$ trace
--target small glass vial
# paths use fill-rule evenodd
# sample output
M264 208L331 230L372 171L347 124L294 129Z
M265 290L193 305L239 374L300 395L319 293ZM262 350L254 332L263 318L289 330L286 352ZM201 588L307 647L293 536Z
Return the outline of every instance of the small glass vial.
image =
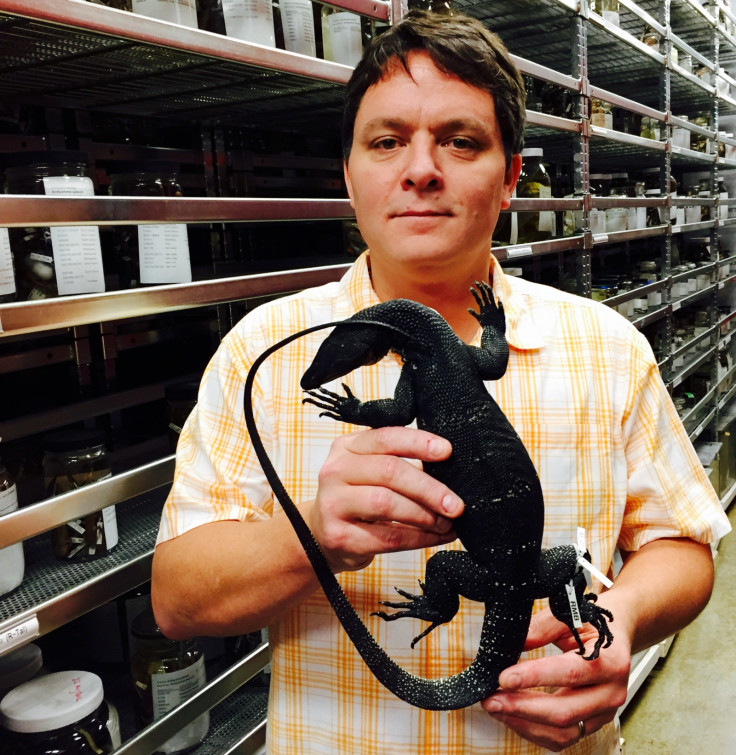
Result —
M594 97L591 101L591 110L590 121L592 125L608 129L613 129L613 118L612 109L610 103Z
M110 477L111 473L110 460L104 444L104 434L94 430L68 430L48 435L44 439L44 454L42 462L45 489L50 498ZM115 509L113 505L55 528L51 534L54 551L57 557L66 560L87 560L104 555L118 543L118 533Z
M659 141L661 132L660 124L658 120L644 115L641 120L641 126L640 135L641 137Z
M616 26L620 26L619 5L618 0L595 0L595 11L599 13L606 21Z
M153 612L149 609L138 615L133 621L132 632L135 648L131 661L131 672L136 695L136 713L137 723L141 728L160 718L204 687L206 681L204 657L195 640L175 641L164 636L154 620ZM186 726L158 749L162 753L178 753L193 747L200 743L209 730L209 713L204 713Z
M522 170L516 188L516 197L521 198L551 198L552 194L551 185L551 179L546 165L543 160L543 150L539 148L527 148L522 151ZM540 211L538 212L518 212L517 217L517 230L516 243L528 243L545 240L555 235L556 227L555 215L553 211ZM513 240L513 227L512 229L512 244Z
M12 250L18 300L39 300L57 296L105 292L105 281L99 230L97 226L67 226L63 227L30 227L9 229L9 242ZM48 151L44 152L19 152L9 158L12 165L5 170L6 183L5 190L7 194L27 194L66 197L94 197L94 183L91 177L87 154L79 151Z
M0 549L0 595L10 592L19 586L23 580L25 563L24 558L23 543L19 542ZM18 509L18 503L16 484L0 458L0 518Z
M115 249L118 262L119 288L131 288L140 285L155 285L192 282L192 272L187 225L180 223L169 223L118 227L115 232ZM182 191L175 168L163 163L150 163L128 173L110 175L109 194L117 196L145 196L182 197Z
M355 67L362 56L362 38L361 19L360 15L324 5L321 12L321 19L324 59Z
M0 722L3 728L2 755L87 755L113 752L121 743L119 720L115 708L105 700L102 682L98 675L85 671L64 671L37 677L13 689L0 701Z
M270 47L275 47L275 31L273 13L271 0L221 0L224 22L227 36L245 41L259 44Z
M131 9L135 13L153 18L194 28L198 28L198 23L196 5L196 0L132 0Z
M316 57L316 40L314 24L313 8L311 0L279 0L279 5L285 50L309 56Z
M647 26L641 37L641 40L644 44L658 52L660 51L661 37L652 26Z

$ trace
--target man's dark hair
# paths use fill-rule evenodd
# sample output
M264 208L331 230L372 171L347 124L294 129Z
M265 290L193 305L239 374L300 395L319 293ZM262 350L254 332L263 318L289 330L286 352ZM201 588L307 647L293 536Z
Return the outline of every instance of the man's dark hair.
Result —
M455 75L466 83L490 93L493 97L496 116L500 129L507 167L512 155L522 150L525 119L525 89L522 77L510 58L508 51L498 36L486 28L478 20L462 15L445 15L424 11L410 11L401 21L374 38L356 67L347 85L343 114L342 133L343 157L347 162L352 148L354 124L361 101L368 88L384 78L398 61L408 72L407 57L412 51L426 51L437 68L445 73Z

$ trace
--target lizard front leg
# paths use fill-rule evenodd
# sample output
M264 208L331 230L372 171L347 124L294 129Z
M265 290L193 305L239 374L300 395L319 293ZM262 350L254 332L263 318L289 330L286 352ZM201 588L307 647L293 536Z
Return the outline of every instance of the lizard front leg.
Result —
M509 350L505 335L506 326L503 305L495 300L492 288L486 282L477 282L470 290L477 303L478 311L469 308L469 313L477 320L482 327L481 348L469 347L481 378L487 380L497 380L503 376L507 367L509 355Z
M308 397L301 402L312 404L323 410L320 415L348 423L368 426L374 428L393 426L404 426L410 424L415 417L414 396L411 382L406 370L403 369L395 390L394 398L363 402L354 395L347 384L342 384L344 395L338 394L323 387L307 391Z

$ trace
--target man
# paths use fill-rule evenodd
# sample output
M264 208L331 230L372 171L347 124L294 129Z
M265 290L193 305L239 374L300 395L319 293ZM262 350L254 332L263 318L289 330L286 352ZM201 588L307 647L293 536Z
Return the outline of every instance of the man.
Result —
M341 281L260 307L227 335L204 376L198 404L180 438L175 482L165 510L154 563L152 592L157 619L164 633L174 638L245 633L269 625L274 657L269 714L269 753L288 753L539 753L542 748L582 753L617 751L616 711L625 698L631 653L675 632L695 616L709 599L713 577L709 542L728 532L728 523L679 422L644 338L619 315L598 304L524 281L508 279L490 253L492 232L501 208L507 208L520 170L524 95L523 83L498 39L469 18L413 14L375 40L348 85L344 134L346 183L368 249ZM545 547L576 542L576 527L583 526L596 567L610 572L616 546L623 551L625 566L599 603L614 613L614 642L592 663L577 655L569 632L540 604L526 641L532 658L502 672L499 691L481 704L457 711L431 712L410 707L383 689L369 673L334 617L297 539L266 484L245 431L242 412L243 384L251 362L270 344L310 325L342 319L365 307L397 297L415 299L439 311L463 341L479 343L479 325L466 309L474 303L468 288L474 280L489 281L505 309L511 354L507 374L489 388L525 443L538 470L545 495ZM410 650L411 638L424 628L407 619L387 625L369 614L398 587L412 590L430 553L439 548L458 548L451 525L464 506L453 492L423 472L420 463L449 457L449 442L414 428L361 429L320 417L313 407L303 406L299 380L325 335L313 334L276 353L260 368L253 397L256 420L276 467L351 600L388 653L410 672L433 677L460 672L474 656L483 607L473 603ZM391 397L401 369L398 357L352 372L345 381L362 400ZM550 642L566 652L550 654Z

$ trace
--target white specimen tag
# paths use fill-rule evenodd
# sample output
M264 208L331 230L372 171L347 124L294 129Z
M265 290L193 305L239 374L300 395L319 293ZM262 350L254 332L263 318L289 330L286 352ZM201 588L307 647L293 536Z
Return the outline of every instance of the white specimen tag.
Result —
M579 555L577 560L581 567L594 576L605 586L609 588L613 586L613 582L605 575L586 559L581 555Z
M577 545L579 550L584 554L587 550L587 541L586 532L585 528L581 527L577 527Z
M58 291L59 295L67 295L105 292L105 283L98 226L93 226L50 227ZM45 195L60 197L94 197L94 187L91 178L80 176L48 176L43 178Z
M9 239L9 233L7 228L0 228L0 296L10 295L15 294L16 290L14 275L13 264Z
M582 527L577 527L577 547L579 556L585 554L587 551L587 541L586 530ZM584 575L588 589L592 589L592 578L589 572L585 570Z
M565 584L565 587L568 599L573 625L577 629L581 628L582 624L579 607L572 580L571 582Z

